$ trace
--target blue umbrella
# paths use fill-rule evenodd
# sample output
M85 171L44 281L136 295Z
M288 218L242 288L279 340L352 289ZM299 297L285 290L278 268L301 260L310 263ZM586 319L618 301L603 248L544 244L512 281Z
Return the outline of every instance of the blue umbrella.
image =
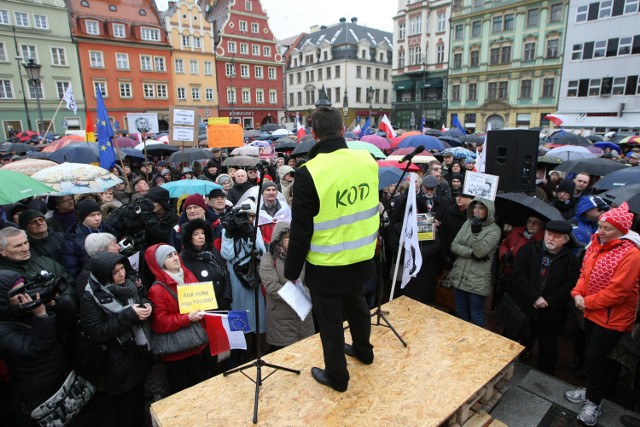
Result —
M384 166L379 168L379 190L389 186L397 183L401 176L403 172L402 170L396 167L388 166Z
M615 171L608 174L603 178L596 182L592 187L597 191L607 191L619 187L631 184L640 184L640 172L637 167L626 167L626 168Z
M592 145L599 148L603 150L607 148L609 148L618 152L618 154L622 153L621 147L618 145L611 142L610 142L600 141L602 142L597 142Z
M49 155L47 159L61 163L65 162L78 163L95 163L99 161L99 153L98 144L85 142L83 143L73 144L59 149Z
M447 136L459 138L466 135L464 132L459 129L455 127L452 127L443 134Z
M189 179L184 179L182 180L174 181L161 185L161 187L169 191L170 198L177 198L183 195L199 194L206 195L213 189L223 189L220 185L207 180Z
M451 147L453 148L448 148L444 150L440 153L442 155L449 154L453 155L454 158L459 159L476 158L476 153L472 152L472 151L462 147Z
M439 151L447 148L443 142L432 136L426 135L414 135L404 139L399 143L397 148L413 147L424 146L426 150L432 150Z

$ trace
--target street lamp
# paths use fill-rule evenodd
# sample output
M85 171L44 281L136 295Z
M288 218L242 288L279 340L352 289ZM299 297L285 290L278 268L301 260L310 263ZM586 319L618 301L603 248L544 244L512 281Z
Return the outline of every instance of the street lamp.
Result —
M369 122L369 126L372 127L371 119L372 111L372 99L375 92L375 91L372 86L371 86L366 89L367 102L368 100L369 106L369 111L368 116Z
M38 125L38 130L43 137L44 137L42 128L44 124L43 116L40 101L40 88L41 90L40 81L40 73L42 65L36 63L34 59L30 58L27 63L22 64L26 71L29 85L34 88L39 116L40 122Z
M347 118L348 114L348 98L347 89L345 88L343 100L343 105L344 123L346 127Z
M235 53L232 53L232 65L230 77L230 86L232 95L233 95L231 99L231 104L230 123L233 124L235 123L234 113L235 103L236 98L237 94L234 86L233 85L233 79L236 75Z

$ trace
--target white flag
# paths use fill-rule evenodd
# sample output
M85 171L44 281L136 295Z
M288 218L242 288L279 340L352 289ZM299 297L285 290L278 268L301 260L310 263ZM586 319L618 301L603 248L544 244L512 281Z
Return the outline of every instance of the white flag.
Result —
M401 284L403 290L412 277L415 278L422 267L422 256L420 250L418 239L417 212L415 184L416 186L416 175L411 173L411 177L406 206L402 231L403 235L404 258L403 273Z
M66 108L70 110L75 114L77 114L77 105L74 97L72 87L70 83L67 88L63 97L63 101L64 100L66 104Z
M476 147L476 160L475 167L478 172L484 173L486 168L486 155L487 151L488 137L485 137L485 141L482 147L482 151L478 153L478 149Z

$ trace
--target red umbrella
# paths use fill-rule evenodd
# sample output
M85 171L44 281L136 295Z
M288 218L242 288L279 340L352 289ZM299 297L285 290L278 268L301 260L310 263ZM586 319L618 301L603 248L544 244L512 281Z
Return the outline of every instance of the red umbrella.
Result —
M41 150L44 152L54 152L59 149L73 144L85 142L83 138L72 135L68 135L66 136L54 141Z
M19 142L26 142L30 140L33 136L35 136L39 135L38 133L30 130L27 130L20 132L15 136L18 138Z
M365 142L371 144L375 146L381 150L387 150L391 148L389 144L386 139L378 135L372 134L371 135L367 135L362 137L359 141Z
M404 170L407 164L403 163L399 163L399 161L389 160L381 160L377 162L380 168L381 167L386 166L395 167ZM415 164L411 164L411 165L408 170L410 172L417 172L421 170L419 166Z
M392 152L387 159L391 161L395 160L398 161L402 159L405 155L409 154L414 151L414 147L407 147L403 148L399 148ZM415 156L412 161L415 163L427 163L437 159L427 152L426 153L422 153Z
M120 148L132 148L138 145L139 141L133 139L128 137L116 137L114 140L115 145Z
M410 136L419 135L423 133L419 131L408 131L410 132L406 132L399 136L392 138L390 142L390 146L393 148L397 148L397 147L402 140Z

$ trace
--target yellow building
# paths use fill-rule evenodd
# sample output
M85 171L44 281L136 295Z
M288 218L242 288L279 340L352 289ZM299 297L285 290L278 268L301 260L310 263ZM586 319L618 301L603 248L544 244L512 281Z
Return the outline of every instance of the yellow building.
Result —
M170 1L168 10L163 12L164 22L168 37L173 49L172 56L172 72L175 106L196 108L201 121L209 117L218 117L218 97L215 70L214 41L214 25L207 18L215 0L181 0L179 1Z

